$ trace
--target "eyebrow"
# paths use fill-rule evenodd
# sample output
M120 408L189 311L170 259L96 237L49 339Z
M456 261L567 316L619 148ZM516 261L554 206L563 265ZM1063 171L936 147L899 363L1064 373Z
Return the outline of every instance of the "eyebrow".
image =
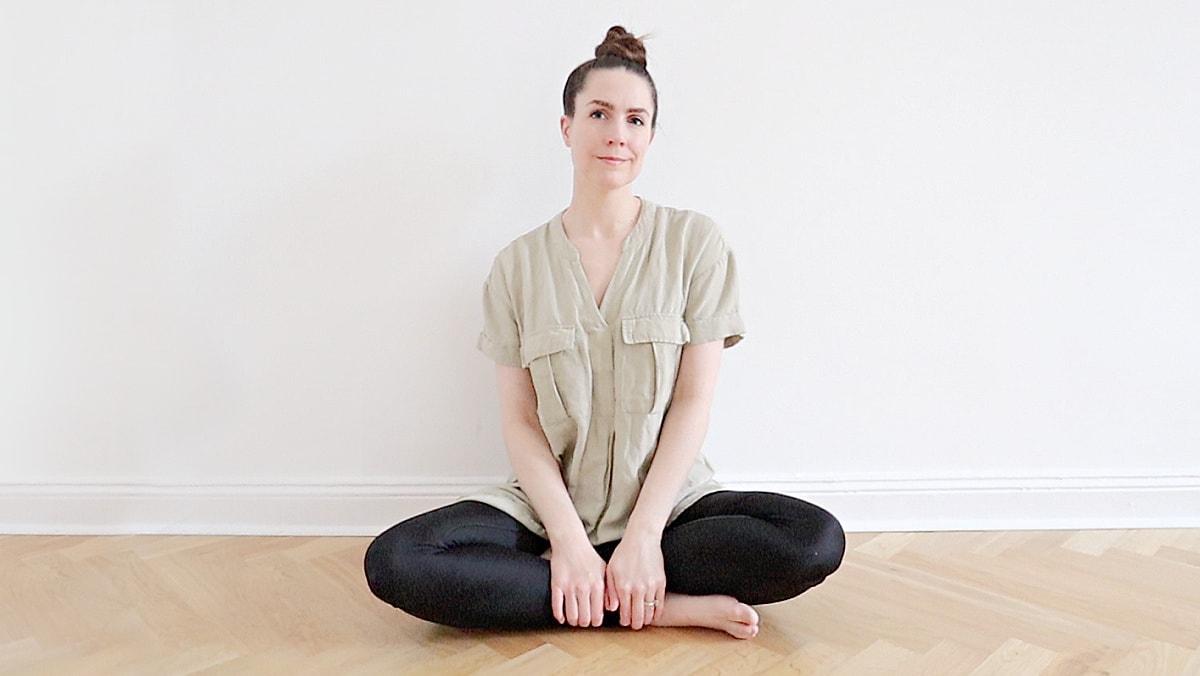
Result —
M603 100L596 99L589 102L589 105L595 105L608 110L615 110L615 106ZM642 108L630 108L625 112L639 114L648 115L648 111Z

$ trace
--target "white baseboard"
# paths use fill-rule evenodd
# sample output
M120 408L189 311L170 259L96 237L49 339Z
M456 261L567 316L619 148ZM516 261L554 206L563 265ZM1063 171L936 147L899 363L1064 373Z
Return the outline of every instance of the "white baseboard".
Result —
M728 485L739 489L782 492L820 504L838 517L849 532L901 531L1109 529L1150 528L1200 528L1200 475L1171 476L943 477L930 478L908 477L847 478L817 481L777 481L753 477L725 480Z
M451 480L409 478L380 483L269 484L105 483L48 483L0 484L0 534L139 534L372 535L405 518L445 504L499 478L469 477ZM730 489L775 491L809 500L836 514L848 531L916 531L1200 527L1200 475L1179 476L1003 477L893 477L800 479L792 480L758 476L721 477Z

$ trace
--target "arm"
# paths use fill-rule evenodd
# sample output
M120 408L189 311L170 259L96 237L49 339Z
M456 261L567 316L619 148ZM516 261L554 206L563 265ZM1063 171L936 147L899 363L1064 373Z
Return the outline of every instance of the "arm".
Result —
M496 370L501 406L503 435L514 472L545 528L551 543L551 596L552 610L556 619L574 626L600 626L603 619L604 579L605 564L592 547L565 486L559 465L552 453L538 419L536 394L527 369L497 364Z
M660 539L667 520L675 504L684 480L698 457L700 448L706 435L723 347L722 340L684 347L671 405L665 417L656 453L627 526L626 535L638 538Z
M665 417L655 455L628 523L624 537L610 560L607 572L609 607L616 600L621 608L621 622L636 629L651 623L660 611L648 612L643 602L650 600L662 601L666 593L661 548L662 533L687 475L697 458L707 429L724 342L718 341L684 346L671 405Z

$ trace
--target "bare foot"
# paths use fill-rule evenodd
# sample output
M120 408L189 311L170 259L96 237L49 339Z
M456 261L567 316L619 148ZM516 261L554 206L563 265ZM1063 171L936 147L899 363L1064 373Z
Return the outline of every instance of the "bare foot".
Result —
M664 601L660 619L655 622L655 626L702 627L720 630L740 639L748 639L757 636L759 628L759 616L753 608L732 597L719 595L703 596L692 596L668 593Z

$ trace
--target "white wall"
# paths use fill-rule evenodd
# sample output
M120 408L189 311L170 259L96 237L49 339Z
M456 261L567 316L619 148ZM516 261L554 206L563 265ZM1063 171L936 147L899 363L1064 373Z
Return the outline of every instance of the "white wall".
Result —
M762 3L677 1L652 3L0 2L0 531L366 532L506 473L489 362L474 351L481 283L494 253L511 238L543 222L569 200L570 164L556 129L562 80L614 22L655 36L647 43L661 98L660 130L638 191L661 203L698 209L717 218L740 256L749 340L728 353L707 452L728 482L804 494L834 508L852 528L1026 527L1200 524L1200 81L1200 7L1194 3Z

